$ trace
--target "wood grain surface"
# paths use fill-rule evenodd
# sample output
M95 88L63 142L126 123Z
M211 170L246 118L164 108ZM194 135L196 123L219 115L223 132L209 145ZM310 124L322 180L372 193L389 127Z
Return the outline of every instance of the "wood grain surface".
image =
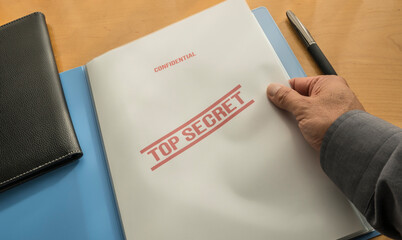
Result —
M367 111L402 128L402 1L398 0L279 0L247 0L251 9L261 6L267 7L308 76L317 75L321 73L291 27L285 16L286 10L291 9L307 27L338 73L345 78L365 107ZM60 72L82 65L104 52L141 37L216 4L222 0L66 0L62 1L50 0L0 0L0 25L38 10L45 14L58 67ZM375 239L389 239L383 236Z

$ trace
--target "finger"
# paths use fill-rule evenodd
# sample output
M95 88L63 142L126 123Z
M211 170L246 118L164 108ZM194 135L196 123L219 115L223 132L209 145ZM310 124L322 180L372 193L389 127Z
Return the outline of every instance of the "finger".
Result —
M268 86L267 91L267 95L270 100L278 107L290 112L295 115L296 115L296 111L304 101L301 101L303 97L299 93L292 89L279 84L273 83L272 83Z
M294 78L289 80L289 82L292 88L302 95L307 96L311 96L318 92L320 92L319 89L325 86L328 86L335 83L340 83L345 85L348 86L346 80L341 77L334 75L322 75L318 76L299 78Z
M317 82L319 80L320 76L313 76L315 77L310 77L296 78L290 79L289 82L292 88L296 91L302 95L306 96L310 96L314 87L314 86Z

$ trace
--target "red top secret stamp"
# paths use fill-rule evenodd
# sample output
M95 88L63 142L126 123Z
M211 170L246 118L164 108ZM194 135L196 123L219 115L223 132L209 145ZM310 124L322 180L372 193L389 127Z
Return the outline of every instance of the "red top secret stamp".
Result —
M249 106L255 101L251 100L246 103L242 98L239 90L242 86L238 85L233 89L202 112L174 130L151 144L140 151L141 155L145 153L153 157L157 162L157 164L151 168L152 171L158 168L194 145L221 127Z

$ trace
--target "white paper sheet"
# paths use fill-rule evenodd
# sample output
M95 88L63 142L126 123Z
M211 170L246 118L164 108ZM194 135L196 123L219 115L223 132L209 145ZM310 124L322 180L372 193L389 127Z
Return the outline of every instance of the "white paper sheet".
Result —
M109 52L91 61L87 67L107 156L123 224L127 239L277 239L335 239L364 229L347 201L320 169L318 156L304 141L292 116L274 107L266 98L266 87L271 82L287 83L288 76L276 55L245 2L237 0L229 0L138 40Z

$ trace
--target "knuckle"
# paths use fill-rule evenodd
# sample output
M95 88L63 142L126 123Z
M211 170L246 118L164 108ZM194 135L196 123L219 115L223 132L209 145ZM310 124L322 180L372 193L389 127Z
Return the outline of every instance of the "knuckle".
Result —
M336 76L328 75L319 75L321 76L317 76L312 82L313 86L322 86L328 84L330 82L332 82L334 77L336 78Z
M282 105L286 104L288 100L288 97L291 91L291 89L284 89L280 91L278 91L277 95L277 99L279 104Z
M339 81L343 83L344 84L349 87L349 86L346 80L342 77L338 77Z
M348 83L347 82L343 77L334 75L333 76L329 76L330 78L329 80L333 82L337 82L342 84L348 86Z

